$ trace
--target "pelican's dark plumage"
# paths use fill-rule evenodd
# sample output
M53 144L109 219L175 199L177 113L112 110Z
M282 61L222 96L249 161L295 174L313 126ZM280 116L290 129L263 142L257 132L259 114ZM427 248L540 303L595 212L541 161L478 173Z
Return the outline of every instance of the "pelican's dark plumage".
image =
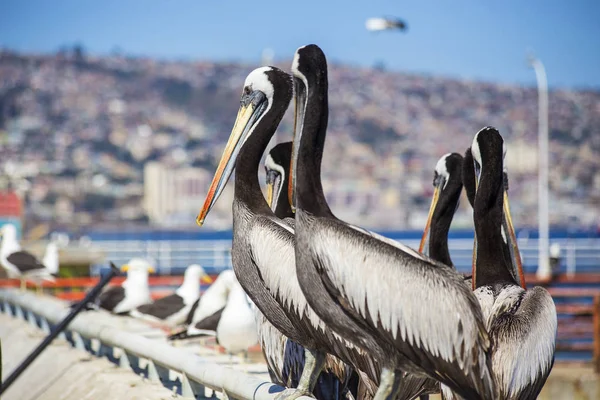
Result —
M489 356L490 343L477 299L463 281L463 277L450 267L434 261L403 245L337 219L327 205L320 178L320 171L327 126L328 112L327 64L323 52L314 44L297 49L292 66L296 97L296 118L290 190L290 199L296 207L296 268L301 287L310 305L325 324L338 334L374 355L382 367L380 384L375 399L382 399L394 394L398 386L420 378L416 376L401 377L400 371L428 376L446 384L466 398L494 398L495 389Z
M247 77L242 95L240 111L197 222L201 224L224 188L235 166L236 170L233 209L233 229L232 262L237 277L242 287L265 318L280 332L306 349L306 361L297 391L283 394L293 397L310 393L326 360L326 354L330 353L344 361L362 357L365 372L371 372L369 376L377 375L371 359L346 340L332 333L307 304L295 274L294 240L294 229L275 215L264 198L258 180L258 170L261 157L285 112L291 99L293 89L291 76L273 66L256 69ZM330 369L341 372L337 377L344 382L349 375L345 368L336 368L329 363Z
M435 167L433 184L434 188L434 192L426 226L420 246L419 251L428 255L433 259L449 266L453 266L448 247L448 235L450 227L455 211L458 206L463 186L461 174L462 174L463 157L457 153L448 153L440 158Z
M473 204L476 243L475 247L473 279L476 295L482 309L487 329L492 340L492 364L500 399L536 399L551 370L554 360L557 320L555 305L548 291L540 286L525 290L521 265L514 265L515 259L505 247L517 250L510 212L507 202L506 183L503 161L506 150L503 138L494 127L486 127L476 134L471 147L476 188Z

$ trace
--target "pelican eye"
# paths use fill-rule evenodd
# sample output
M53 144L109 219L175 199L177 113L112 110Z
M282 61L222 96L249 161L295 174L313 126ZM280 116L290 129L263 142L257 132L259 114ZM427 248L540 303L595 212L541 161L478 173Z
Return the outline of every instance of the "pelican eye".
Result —
M250 86L246 86L245 88L244 86L244 94L246 95L250 95L252 92L252 90Z

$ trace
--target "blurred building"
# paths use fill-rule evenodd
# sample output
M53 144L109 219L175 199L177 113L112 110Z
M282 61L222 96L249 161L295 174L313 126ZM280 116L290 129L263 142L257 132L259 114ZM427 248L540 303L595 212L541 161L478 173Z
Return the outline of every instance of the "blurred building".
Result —
M9 190L4 191L0 191L0 226L10 223L14 225L17 229L17 238L20 238L22 233L22 202L16 192Z
M210 174L204 169L188 167L182 168L173 168L158 162L149 162L144 165L144 208L149 218L151 223L159 225L177 225L181 219L188 219L198 211L211 178Z

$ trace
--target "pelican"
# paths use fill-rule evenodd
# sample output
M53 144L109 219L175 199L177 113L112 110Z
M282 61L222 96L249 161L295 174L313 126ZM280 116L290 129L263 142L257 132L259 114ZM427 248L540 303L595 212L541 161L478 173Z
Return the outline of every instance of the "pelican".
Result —
M521 260L516 238L511 220L507 218L503 218L502 225L502 236L511 235L511 241L502 241L501 244L506 259L511 261L511 267L509 271L517 283L524 288L526 287L525 283L524 274L522 268L516 268L517 265L521 265ZM473 167L474 163L471 147L469 147L465 153L463 165L462 176L463 182L468 199L472 207L474 208L475 195L476 191L476 181L475 172ZM508 180L508 175L505 167L503 170L504 194L503 205L504 213L510 216L510 208L508 198L508 191L509 187ZM474 253L476 248L474 245Z
M305 361L303 346L287 338L273 327L256 308L258 325L269 334L261 335L261 346L268 365L269 372L273 381L283 386L294 388L298 387ZM269 152L264 163L267 189L267 201L276 216L292 227L294 226L294 215L287 194L282 191L288 187L288 180L292 149L292 141L277 144ZM318 399L328 399L336 396L335 391L338 384L335 374L323 370L320 375L312 393ZM374 391L373 387L366 387L360 380L357 387L350 387L346 389L360 398L367 396L370 391ZM356 380L358 376L355 370L349 380ZM271 343L264 343L262 338L275 341ZM331 359L327 363L332 365L336 364L335 360ZM270 350L267 355L265 348Z
M275 67L262 67L251 72L246 79L241 98L241 104L237 119L210 187L205 203L198 216L197 223L202 224L224 188L235 166L237 170L235 177L235 192L233 206L233 230L232 263L239 282L252 301L270 323L282 334L305 348L306 361L297 390L288 390L280 394L280 398L295 398L312 392L328 352L351 365L360 365L362 371L371 377L376 376L376 367L369 356L341 337L333 334L308 305L296 277L294 249L294 229L276 216L265 200L258 181L258 170L261 157L284 114L292 97L292 80L288 74ZM339 363L337 359L335 365L327 365L333 371L339 371L338 377L342 383L349 376L345 368L337 368Z
M276 145L270 150L265 160L265 169L267 188L267 201L273 211L278 218L284 220L293 227L294 222L294 214L289 203L287 193L282 196L283 189L288 187L287 183L289 172L289 167L291 160L292 142L284 142Z
M517 250L511 216L508 206L503 164L506 148L502 137L494 127L485 127L475 135L471 146L476 188L474 203L475 247L473 277L474 292L481 305L487 329L493 344L491 355L493 369L500 399L536 399L553 367L557 326L557 319L555 305L548 291L540 286L526 290L524 279L520 284L518 278L523 276L519 257L513 259L513 253L504 250L502 243Z
M17 232L16 227L12 224L5 224L0 229L0 236L2 236L2 241L0 247L0 263L7 273L8 277L21 279L21 289L25 290L25 281L31 279L38 283L42 280L54 281L53 273L41 262L32 254L22 249L17 239Z
M451 267L436 262L408 247L337 219L327 205L320 178L320 169L328 118L327 62L319 46L309 45L296 50L292 66L296 98L294 141L289 192L290 201L295 208L297 276L308 303L329 328L358 346L372 353L382 366L380 384L374 399L395 398L399 388L415 381L425 384L425 377L433 378L447 385L466 398L494 398L495 389L489 357L490 343L477 299L463 281L463 277ZM405 375L397 371L413 374Z
M441 157L438 161L435 168L433 181L434 191L426 225L419 248L419 252L426 254L433 259L449 266L453 266L448 249L448 233L455 211L458 206L463 186L462 179L462 169L463 157L457 153L448 153Z
M192 264L186 268L182 285L172 294L158 299L150 304L145 304L138 307L130 312L130 316L153 322L164 322L172 326L184 323L189 313L200 296L200 282L212 284L212 279L209 277L201 266L197 264Z

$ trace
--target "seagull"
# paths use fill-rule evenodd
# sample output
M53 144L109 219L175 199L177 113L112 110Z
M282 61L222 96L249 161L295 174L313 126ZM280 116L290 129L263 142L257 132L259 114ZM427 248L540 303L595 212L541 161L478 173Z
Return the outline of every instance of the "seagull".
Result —
M130 316L154 322L165 322L170 325L174 326L185 322L186 318L193 306L200 296L200 282L212 283L211 279L200 265L196 264L192 264L186 268L183 284L177 289L175 293L159 299L150 304L146 304L131 310Z
M148 285L148 274L154 272L154 269L147 260L140 258L133 258L126 264L121 266L120 270L127 273L127 277L121 286L113 286L101 293L95 302L95 306L106 310L118 315L126 315L132 310L142 305L152 302Z
M17 232L16 227L12 224L5 224L0 229L0 234L2 237L2 242L0 246L0 263L6 271L9 278L17 278L21 280L21 289L24 290L26 280L31 279L37 281L44 280L55 281L50 270L32 254L22 249L17 239Z
M229 293L235 279L235 275L232 269L227 269L220 273L216 280L210 286L199 299L196 307L191 310L188 316L189 326L184 329L169 336L169 340L177 340L191 338L201 336L216 336L216 330L228 299Z

